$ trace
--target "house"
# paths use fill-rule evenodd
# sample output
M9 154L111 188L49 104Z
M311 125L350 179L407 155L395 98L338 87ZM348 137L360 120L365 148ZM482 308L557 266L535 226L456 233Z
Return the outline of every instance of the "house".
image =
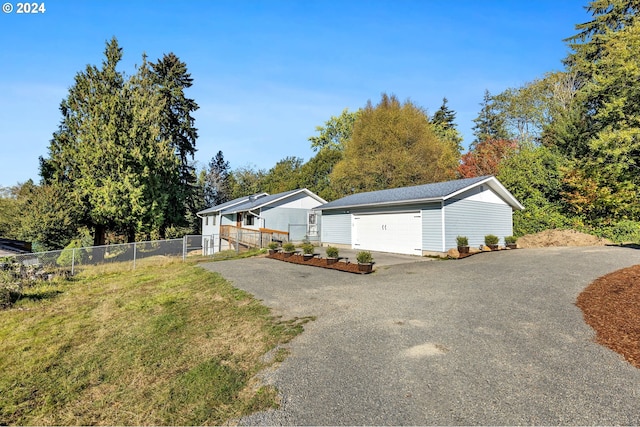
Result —
M206 255L221 250L234 248L239 246L264 247L270 240L285 241L301 241L306 238L310 240L319 240L319 226L318 215L312 208L327 202L309 190L304 188L271 195L267 193L260 193L235 199L197 213L202 220L203 247Z
M444 252L457 246L456 237L460 235L468 237L470 247L484 245L484 236L490 233L502 238L512 235L512 212L524 208L493 175L445 182L355 194L327 203L316 208L322 215L321 244L356 249L419 255Z

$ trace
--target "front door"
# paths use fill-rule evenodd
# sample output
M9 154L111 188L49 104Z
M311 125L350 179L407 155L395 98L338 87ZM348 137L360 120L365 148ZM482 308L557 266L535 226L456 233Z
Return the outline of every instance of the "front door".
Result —
M307 235L310 237L317 237L318 235L317 214L315 213L310 213L308 214Z
M242 227L242 222L243 220L242 213L237 213L237 227L240 228Z

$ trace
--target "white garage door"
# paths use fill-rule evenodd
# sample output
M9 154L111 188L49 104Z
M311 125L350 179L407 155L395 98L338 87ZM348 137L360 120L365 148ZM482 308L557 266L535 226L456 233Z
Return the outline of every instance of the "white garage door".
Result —
M422 255L422 235L421 216L420 212L408 212L404 213L372 214L353 215L353 248L356 249L418 255Z

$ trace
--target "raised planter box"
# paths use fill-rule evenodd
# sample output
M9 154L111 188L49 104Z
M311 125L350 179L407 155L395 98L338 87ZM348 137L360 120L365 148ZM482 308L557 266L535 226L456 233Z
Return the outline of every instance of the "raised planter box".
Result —
M312 266L335 270L359 274L368 274L373 272L373 264L368 265L368 269L364 271L359 270L361 269L359 264L350 263L347 259L346 263L335 258L328 259L315 257L305 261L303 255L293 254L285 256L286 253L276 253L267 255L266 258L278 260L303 265Z

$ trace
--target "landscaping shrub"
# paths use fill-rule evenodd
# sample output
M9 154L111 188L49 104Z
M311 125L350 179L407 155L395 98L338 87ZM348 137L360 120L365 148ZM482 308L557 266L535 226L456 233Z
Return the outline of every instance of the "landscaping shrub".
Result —
M328 246L326 250L326 256L330 258L338 258L339 254L339 249L335 247L329 246Z
M373 262L373 258L371 252L367 251L359 251L356 258L358 263L364 264L367 263L371 263Z
M613 224L599 226L595 231L599 237L603 237L617 243L633 243L640 244L640 222L628 220L622 220Z
M494 235L490 234L485 236L485 243L487 246L496 245L497 245L499 241L499 237L498 237Z

